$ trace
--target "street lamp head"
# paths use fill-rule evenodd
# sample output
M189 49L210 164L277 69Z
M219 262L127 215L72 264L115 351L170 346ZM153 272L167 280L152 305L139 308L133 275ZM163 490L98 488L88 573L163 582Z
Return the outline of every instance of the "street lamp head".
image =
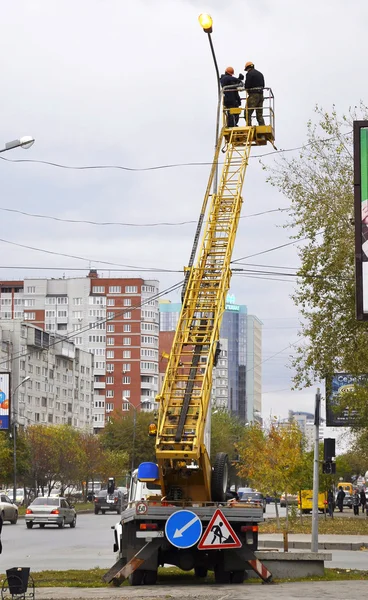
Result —
M22 380L21 384L23 384L30 380L32 378L29 376L27 376Z
M34 144L35 140L32 136L24 136L19 139L14 140L6 143L5 146L5 150L9 150L14 149L20 147L27 149L31 147Z
M24 149L28 149L29 148L34 144L35 140L32 136L24 136L18 141L20 142L20 146Z
M199 15L198 19L200 24L204 31L204 32L209 34L212 33L212 28L213 22L212 18L209 14L203 13Z

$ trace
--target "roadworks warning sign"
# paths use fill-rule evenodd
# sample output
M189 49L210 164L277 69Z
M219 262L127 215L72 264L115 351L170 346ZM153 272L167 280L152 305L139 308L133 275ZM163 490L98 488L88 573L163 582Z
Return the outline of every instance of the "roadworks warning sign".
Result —
M226 518L219 508L217 509L207 527L202 537L198 546L199 550L221 549L232 548L241 548L242 544Z

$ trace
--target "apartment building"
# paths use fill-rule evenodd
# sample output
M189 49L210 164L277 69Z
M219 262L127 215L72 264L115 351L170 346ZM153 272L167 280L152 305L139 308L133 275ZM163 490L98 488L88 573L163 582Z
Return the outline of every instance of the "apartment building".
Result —
M25 426L35 424L69 424L76 428L92 432L93 426L93 355L75 347L74 343L59 336L51 335L42 329L18 320L0 321L0 372L10 371L11 377L12 402L11 411L18 424Z
M158 336L159 332L158 291L158 281L139 278L100 278L96 270L91 270L87 277L54 279L30 279L14 282L0 282L0 322L9 320L22 319L44 329L46 333L64 335L71 339L78 349L94 355L94 394L93 419L95 432L103 428L106 420L114 410L129 411L132 405L147 410L153 409L158 388Z

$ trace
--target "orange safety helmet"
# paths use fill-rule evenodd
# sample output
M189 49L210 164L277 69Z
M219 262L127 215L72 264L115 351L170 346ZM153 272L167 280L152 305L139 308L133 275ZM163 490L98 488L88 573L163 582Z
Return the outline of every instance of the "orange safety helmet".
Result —
M248 70L250 68L254 68L254 64L253 63L249 61L250 62L246 62L244 69L244 70Z
M233 67L230 66L226 68L225 73L232 75L234 75L234 71Z

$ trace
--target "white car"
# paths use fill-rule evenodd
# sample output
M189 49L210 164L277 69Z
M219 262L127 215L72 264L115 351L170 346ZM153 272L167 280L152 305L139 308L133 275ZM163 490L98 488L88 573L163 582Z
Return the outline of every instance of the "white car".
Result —
M11 524L16 524L18 519L18 509L17 505L12 503L9 497L6 494L2 493L0 495L0 511L3 521L10 521Z
M76 527L76 512L74 507L70 506L65 498L55 497L38 497L27 507L25 517L26 527L31 530L35 524L43 528L47 525L56 525L60 528L64 528L65 525L70 525L71 529Z

